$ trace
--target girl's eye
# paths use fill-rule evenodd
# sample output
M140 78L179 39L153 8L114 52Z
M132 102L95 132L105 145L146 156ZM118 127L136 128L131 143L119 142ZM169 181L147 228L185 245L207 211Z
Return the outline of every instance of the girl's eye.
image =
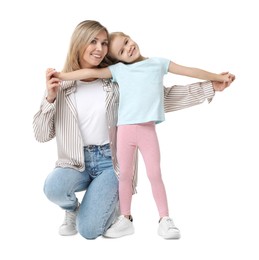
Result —
M107 46L108 46L108 43L107 42L103 42L102 45Z
M123 54L124 50L122 50L121 52L121 56Z
M92 40L91 43L92 44L96 44L98 42L96 40Z

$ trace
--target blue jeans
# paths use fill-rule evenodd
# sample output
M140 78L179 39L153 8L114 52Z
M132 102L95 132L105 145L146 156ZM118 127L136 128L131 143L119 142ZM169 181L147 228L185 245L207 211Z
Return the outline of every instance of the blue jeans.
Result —
M45 182L44 188L44 192L48 199L65 210L72 211L77 207L78 201L75 193L77 192L86 190L81 203L77 217L77 228L79 233L86 239L94 239L103 234L110 226L116 216L116 209L118 202L118 180L113 169L109 144L101 146L88 146L84 147L85 163L85 170L81 172L71 168L55 168L52 173L49 174Z

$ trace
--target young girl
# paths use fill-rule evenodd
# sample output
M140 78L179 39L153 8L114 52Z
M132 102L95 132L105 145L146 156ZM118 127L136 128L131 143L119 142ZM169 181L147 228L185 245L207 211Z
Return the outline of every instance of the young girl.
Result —
M117 153L120 170L119 185L119 195L121 216L117 220L106 232L103 236L110 237L118 237L133 234L134 230L131 214L132 182L134 166L133 163L138 148L141 153L146 166L147 174L151 184L153 196L159 213L159 221L158 234L164 238L169 239L176 239L180 238L180 231L174 224L169 215L166 192L161 175L160 164L160 156L159 145L155 128L155 124L165 121L164 113L163 94L163 77L168 72L200 79L223 82L227 82L234 79L231 74L216 74L196 68L192 68L179 65L167 59L161 58L147 58L142 56L138 45L127 35L121 32L111 33L109 40L109 57L113 64L106 68L98 69L83 69L66 73L61 72L54 75L63 80L75 80L91 78L111 78L119 84L120 94L119 101L117 144ZM98 55L97 52L91 55Z

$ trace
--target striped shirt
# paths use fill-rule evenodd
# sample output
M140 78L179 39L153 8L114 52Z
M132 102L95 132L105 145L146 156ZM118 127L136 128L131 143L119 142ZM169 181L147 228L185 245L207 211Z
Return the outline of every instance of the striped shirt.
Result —
M40 109L35 115L33 119L33 127L36 140L40 142L46 142L56 137L58 156L56 163L56 167L69 167L81 172L85 170L83 147L83 142L78 123L77 116L77 112L70 95L75 91L75 81L63 81L58 93L57 97L54 103L49 103L44 96L41 104ZM164 106L165 112L171 112L203 103L207 99L209 103L215 95L211 81L206 81L183 86L177 85L168 88L164 88ZM108 125L110 145L112 154L112 158L114 170L117 176L119 176L119 170L116 152L117 117L118 113L119 95L119 86L110 80L103 80L103 87L106 92L105 106ZM137 153L136 151L135 160L133 187L133 191L136 192L137 176Z

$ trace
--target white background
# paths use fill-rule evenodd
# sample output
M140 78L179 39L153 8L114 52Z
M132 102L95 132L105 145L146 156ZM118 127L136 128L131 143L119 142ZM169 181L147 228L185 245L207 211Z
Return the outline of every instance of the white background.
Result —
M207 0L187 0L175 1L171 0L127 1L114 0L70 1L28 1L1 1L0 7L1 45L0 51L1 77L1 100L0 104L1 122L1 170L0 193L1 197L0 232L1 239L0 259L149 259L211 259L259 259L258 244L259 234L258 191L258 129L258 59L258 30L259 18L255 0L238 1L224 0L211 1ZM182 65L198 67L215 72L230 71L236 75L236 81L222 93L217 93L211 104L204 103L198 106L166 115L166 121L157 128L161 146L163 178L167 189L170 213L183 236L179 241L164 240L156 234L158 217L142 161L140 163L138 194L134 196L132 208L136 233L131 236L113 240L101 238L89 241L79 235L71 237L62 237L58 235L58 227L62 223L64 214L57 206L49 202L42 191L44 181L48 173L53 169L56 158L56 145L54 140L48 143L42 144L35 141L32 129L32 117L38 110L45 87L45 69L50 66L60 70L64 63L71 34L78 23L87 19L94 19L99 21L111 31L124 31L138 42L144 56L155 56L166 57ZM193 83L199 80L174 75L166 77L166 85Z

